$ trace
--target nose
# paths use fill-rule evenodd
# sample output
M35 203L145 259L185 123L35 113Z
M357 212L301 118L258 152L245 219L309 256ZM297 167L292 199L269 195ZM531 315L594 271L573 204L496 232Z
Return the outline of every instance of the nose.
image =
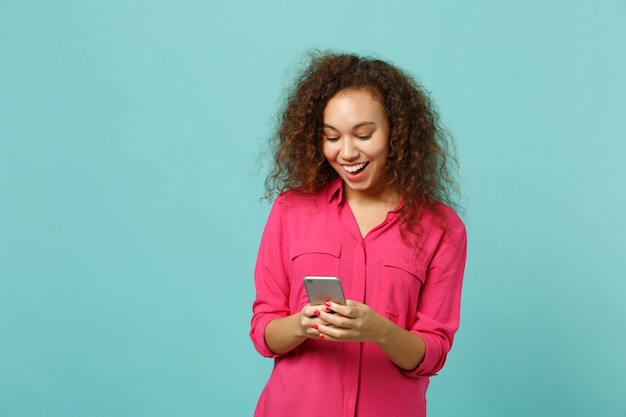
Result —
M343 141L340 153L343 160L349 161L354 160L358 158L358 150L353 142L352 138L345 138Z

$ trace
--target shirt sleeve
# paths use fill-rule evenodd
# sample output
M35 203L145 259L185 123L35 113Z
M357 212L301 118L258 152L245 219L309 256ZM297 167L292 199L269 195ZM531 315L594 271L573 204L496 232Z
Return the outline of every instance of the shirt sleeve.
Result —
M262 236L254 274L256 292L256 296L253 306L253 316L251 322L250 336L256 350L265 357L275 357L282 356L273 353L266 344L264 335L267 324L273 319L290 315L289 302L289 284L287 270L288 244L283 222L283 213L284 206L280 201L280 196L274 204L270 213Z
M446 230L428 267L427 277L421 293L418 305L417 318L410 331L417 334L423 338L426 348L425 357L419 366L411 371L404 371L407 376L433 376L443 367L452 344L454 335L459 326L461 289L466 259L467 243L466 230L464 225L455 214L453 221L449 222Z

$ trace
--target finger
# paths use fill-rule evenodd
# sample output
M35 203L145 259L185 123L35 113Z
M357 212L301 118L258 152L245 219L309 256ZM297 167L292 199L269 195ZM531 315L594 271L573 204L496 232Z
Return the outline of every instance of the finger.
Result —
M322 320L318 318L309 319L306 325L304 325L306 336L312 338L319 338L321 333L320 328L325 326L329 327L333 327L332 325L328 325Z
M318 331L319 333L318 338L324 340L337 342L349 340L350 331L331 325L318 324Z
M324 307L324 311L329 312L333 312L340 316L348 317L352 317L352 308L346 305L339 304L331 301L327 301L329 302L326 302Z
M315 317L319 317L321 311L324 311L325 307L324 305L316 305L306 304L308 305L304 306L301 312L304 316L311 318Z
M305 317L309 317L311 312L312 312L310 307L312 306L309 304L307 304L303 306L301 310L301 315Z
M308 333L311 337L316 338L318 338L320 334L319 330L319 326L317 323L313 322L310 327Z
M343 315L324 311L320 313L319 319L321 319L320 323L326 326L325 328L333 327L334 328L347 328L351 327L350 324L351 319L343 316Z

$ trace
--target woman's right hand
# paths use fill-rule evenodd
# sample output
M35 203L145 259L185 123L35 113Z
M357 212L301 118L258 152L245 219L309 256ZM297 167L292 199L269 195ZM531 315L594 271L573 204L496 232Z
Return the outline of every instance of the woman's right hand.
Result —
M316 339L323 338L318 329L318 325L332 326L324 320L320 317L322 311L326 311L327 307L325 304L313 306L307 303L302 309L300 313L300 326L304 336Z
M319 317L320 313L327 307L324 305L317 305L313 306L306 304L299 313L295 313L288 316L274 319L267 324L264 335L266 344L273 353L278 354L286 354L303 342L308 338L318 339L323 338L319 331L316 327L323 325L329 326L329 324Z

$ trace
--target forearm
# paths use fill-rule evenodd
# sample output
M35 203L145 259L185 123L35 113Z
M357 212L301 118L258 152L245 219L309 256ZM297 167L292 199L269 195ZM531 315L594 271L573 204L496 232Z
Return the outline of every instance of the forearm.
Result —
M347 305L342 305L332 302L327 306L326 310L332 310L339 314L330 314L324 310L320 314L324 324L319 325L319 337L324 336L324 339L331 341L356 341L363 342L367 341L376 343L392 362L402 369L409 371L416 369L421 363L425 357L426 347L422 337L403 328L364 304L353 300L347 300Z
M265 342L272 352L279 355L287 353L302 343L306 338L301 326L301 313L296 313L289 316L274 319L267 324L265 331Z
M424 340L420 336L405 329L386 319L386 323L383 326L384 329L376 343L390 359L393 362L399 367L408 371L412 370L418 367L423 360L425 356L426 349Z

